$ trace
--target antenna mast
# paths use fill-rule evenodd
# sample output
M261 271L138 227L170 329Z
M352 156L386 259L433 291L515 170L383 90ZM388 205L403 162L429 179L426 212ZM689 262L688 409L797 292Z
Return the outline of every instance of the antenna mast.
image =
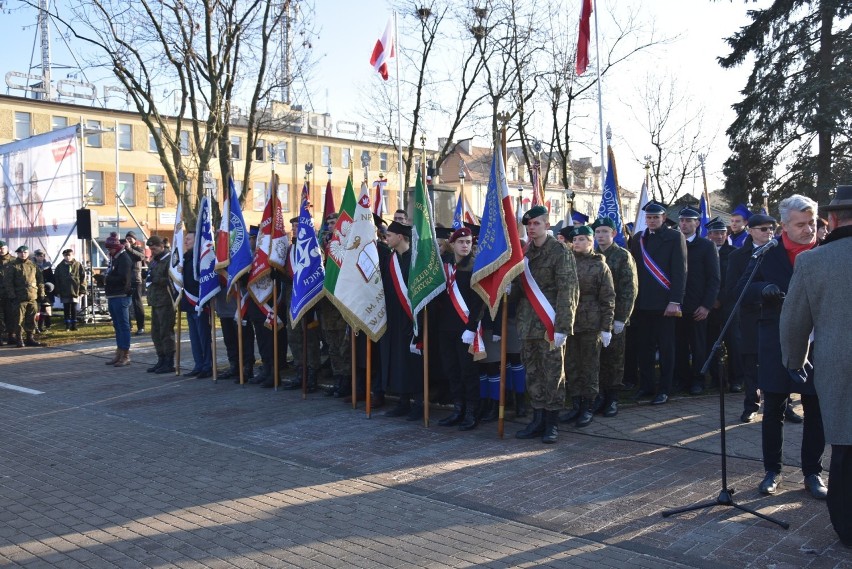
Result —
M51 80L51 58L50 43L49 20L49 10L48 6L49 0L39 0L39 14L38 18L39 22L40 37L42 61L42 73L44 93L44 98L49 101L53 99Z

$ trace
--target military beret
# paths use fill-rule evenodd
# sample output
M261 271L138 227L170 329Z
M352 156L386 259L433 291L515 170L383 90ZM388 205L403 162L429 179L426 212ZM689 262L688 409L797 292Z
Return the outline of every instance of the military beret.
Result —
M66 249L62 251L62 255L73 254L73 250L71 249Z
M773 224L773 225L777 223L776 219L766 214L758 213L750 216L748 220L748 227L753 228L762 225L769 224Z
M608 217L601 217L603 218L598 218L595 222L590 225L593 230L599 227L608 227L615 231L617 231L616 225L614 220Z
M593 237L595 231L589 226L580 226L574 228L572 239L578 236L582 236Z
M6 245L8 244L4 241L0 240L0 247L8 246Z
M559 231L559 235L561 235L566 241L571 242L573 238L574 232L576 228L572 226L563 226Z
M699 211L689 206L686 206L679 211L679 218L684 219L700 219L701 215Z
M571 217L573 222L578 223L584 225L588 222L589 216L583 214L577 211L573 211Z
M29 250L28 246L24 245L20 245L15 251L17 253L26 252L24 251L29 251Z
M653 200L651 200L641 208L646 214L655 215L660 215L666 213L666 207L662 204Z
M34 251L34 255L44 255L44 251L41 249L37 249Z
M531 208L525 213L522 218L522 224L527 225L531 219L545 215L547 215L548 211L545 207L540 205L536 205Z
M411 226L407 225L394 221L388 227L387 231L397 234L402 235L406 237L411 238Z
M712 219L707 223L703 226L709 231L727 231L727 228L724 222L717 216Z
M449 238L449 243L454 243L458 239L464 237L472 237L472 230L466 227L462 227L451 234Z
M742 216L744 220L749 220L752 215L753 215L744 204L740 204L733 210L732 215L737 215Z

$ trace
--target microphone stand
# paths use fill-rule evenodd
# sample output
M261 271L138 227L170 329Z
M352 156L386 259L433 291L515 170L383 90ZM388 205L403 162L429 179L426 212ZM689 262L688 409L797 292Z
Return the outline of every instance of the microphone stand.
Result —
M727 478L727 459L725 405L725 394L727 387L724 374L720 374L721 382L719 388L721 463L722 489L714 501L709 501L685 507L663 511L661 516L666 517L682 513L719 506L729 506L776 524L785 529L789 529L789 523L771 517L739 504L733 500L735 490L728 487ZM739 296L710 352L709 356L701 370L702 375L706 374L716 354L720 348L724 337L738 311L746 292L763 260L765 251L755 257L756 262Z

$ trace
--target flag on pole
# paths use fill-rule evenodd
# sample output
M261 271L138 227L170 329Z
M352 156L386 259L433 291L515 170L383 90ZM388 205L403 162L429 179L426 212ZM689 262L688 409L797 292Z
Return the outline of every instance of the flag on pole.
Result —
M289 311L291 324L294 328L304 314L322 298L325 272L321 250L312 218L308 210L308 202L303 192L298 225L298 232L294 239L294 246L292 256L293 284L291 302Z
M705 224L709 223L711 217L710 214L709 207L704 194L701 195L699 208L700 216L699 237L707 237L708 231Z
M329 243L324 288L329 299L340 311L342 316L353 329L363 330L371 340L376 341L384 334L387 326L387 316L376 241L376 230L370 205L369 192L366 183L362 183L359 197L356 202L351 176L347 184L336 225Z
M637 235L644 231L647 227L645 220L645 212L642 210L649 201L648 183L647 176L646 176L641 189L638 205L637 216L634 224L633 235Z
M586 70L589 63L590 23L590 19L593 9L593 4L592 0L582 0L581 14L580 17L576 59L576 75L582 75Z
M196 227L196 239L193 254L193 261L195 276L199 283L199 295L198 302L195 307L196 312L201 312L205 304L217 294L220 289L218 275L216 271L216 257L212 227L210 198L205 194L201 201Z
M616 234L614 240L620 246L625 247L626 243L618 192L617 172L615 162L614 153L611 147L608 147L608 163L601 201L598 212L597 217L602 218L607 217L614 221L616 228Z
M330 215L338 213L334 204L333 193L331 184L331 180L329 180L326 187L324 199L323 217L321 225L321 232L324 234L333 230L333 227L329 227L327 220Z
M182 200L178 199L175 216L175 223L172 242L172 251L169 272L173 286L180 293L183 288L183 278L182 273L184 230L184 222L182 214Z
M540 180L540 163L536 161L532 169L532 207L539 205L543 205L543 198ZM547 206L549 212L551 207Z
M382 178L374 182L373 186L375 189L374 199L372 203L372 210L375 215L382 217L387 211L384 198L384 191L387 185L387 179Z
M463 197L460 191L454 214L453 219L452 227L454 231L460 229L464 226L464 206ZM419 178L419 172L418 175Z
M381 76L384 80L388 80L388 62L392 59L396 57L394 41L394 25L392 16L388 21L386 28L382 36L376 43L371 56L370 63Z
M229 197L223 204L222 220L218 234L216 248L217 260L216 271L222 271L227 280L226 290L230 292L233 283L250 270L252 262L252 254L249 241L249 235L232 178L229 182Z
M466 197L464 199L464 218L465 222L475 225L479 225L479 220L473 213L473 209Z
M411 252L411 264L409 274L408 295L412 308L412 317L414 324L414 334L418 335L417 315L430 301L446 289L446 277L438 250L430 199L423 183L420 170L418 169L415 188L412 223Z
M492 318L496 317L496 313L502 295L509 283L523 271L524 254L520 244L516 222L514 215L506 177L502 154L496 147L492 163L479 236L479 251L475 259L471 286L483 299L489 307Z
M272 267L283 271L286 260L288 244L277 193L277 175L273 174L273 180L258 232L256 248L249 275L248 291L258 306L264 306L272 295L274 283L271 274Z

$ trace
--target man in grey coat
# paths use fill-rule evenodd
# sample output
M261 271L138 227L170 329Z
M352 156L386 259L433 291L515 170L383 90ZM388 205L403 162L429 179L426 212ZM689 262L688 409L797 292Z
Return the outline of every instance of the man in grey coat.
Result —
M848 297L852 284L852 186L839 186L834 200L821 210L828 213L831 230L823 245L798 257L781 314L780 335L783 363L794 377L804 376L803 368L807 359L810 341L813 333L814 386L819 398L826 441L832 449L827 501L830 518L834 528L844 545L852 548L852 405L852 384L849 380L852 369L852 353L849 349L848 331L852 316L852 305Z

